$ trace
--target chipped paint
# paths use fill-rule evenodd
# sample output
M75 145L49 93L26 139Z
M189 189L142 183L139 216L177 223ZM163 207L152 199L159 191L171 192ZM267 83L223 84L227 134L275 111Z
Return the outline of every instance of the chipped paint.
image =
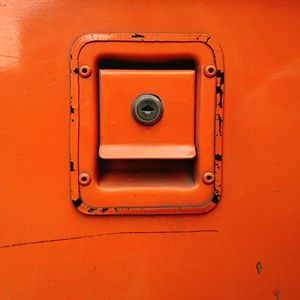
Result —
M263 266L261 262L257 262L256 266L257 274L261 274L263 269Z
M276 298L276 300L280 300L281 298L280 294L280 290L276 290L273 294Z
M72 161L70 161L70 170L71 172L75 171L74 166L74 162ZM74 122L72 120L71 118L71 122Z
M144 35L135 33L136 34L131 35L131 38L145 38L145 36Z
M206 213L212 209L220 202L222 190L221 174L222 164L222 155L223 115L224 79L223 56L219 43L213 38L204 34L198 34L178 35L174 34L170 35L166 34L143 34L135 33L131 34L121 33L119 34L87 34L78 39L72 49L71 58L71 110L70 125L71 145L70 156L73 163L72 168L78 171L78 153L77 149L78 141L78 128L79 124L78 103L79 99L78 88L78 78L79 56L81 50L87 43L106 41L129 41L134 38L136 42L158 42L167 41L194 42L206 44L212 50L215 60L215 64L217 68L216 77L215 116L216 114L215 125L215 193L211 200L201 205L187 206L157 207L95 207L88 204L80 199L78 180L78 172L71 172L71 196L74 206L81 212L85 214L94 215L137 214L135 215L146 214L189 214Z

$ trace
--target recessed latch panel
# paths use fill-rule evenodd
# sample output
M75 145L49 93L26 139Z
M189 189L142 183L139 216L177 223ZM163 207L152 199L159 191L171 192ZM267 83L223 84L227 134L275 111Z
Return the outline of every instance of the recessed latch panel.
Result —
M208 212L219 202L221 193L222 127L223 92L224 76L221 50L217 42L206 35L175 35L155 34L139 35L117 34L93 34L84 36L78 40L72 51L71 68L72 93L71 98L71 189L73 205L81 212L92 215L119 214L175 214Z

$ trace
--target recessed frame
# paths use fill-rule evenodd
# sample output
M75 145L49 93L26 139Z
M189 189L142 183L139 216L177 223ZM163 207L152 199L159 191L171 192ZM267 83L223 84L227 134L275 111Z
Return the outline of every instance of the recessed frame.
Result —
M223 114L223 99L224 75L222 53L220 46L215 39L203 34L122 34L88 34L78 39L71 52L71 96L70 119L70 156L71 198L74 206L81 212L88 215L153 214L192 214L209 212L220 201L222 188L221 181ZM154 59L159 62L175 59L189 59L194 60L197 72L196 87L196 131L195 142L198 153L195 163L194 184L188 187L160 187L155 189L138 187L133 190L126 188L113 189L99 185L97 158L99 145L98 134L99 127L98 112L98 76L99 62L108 57L129 60L133 58L143 61ZM79 185L79 176L80 172L86 172L93 177L89 185ZM203 182L202 177L206 171L212 171L214 175L214 182L209 185ZM207 76L206 72L208 64L216 67L215 76ZM90 67L88 76L81 76L82 66Z

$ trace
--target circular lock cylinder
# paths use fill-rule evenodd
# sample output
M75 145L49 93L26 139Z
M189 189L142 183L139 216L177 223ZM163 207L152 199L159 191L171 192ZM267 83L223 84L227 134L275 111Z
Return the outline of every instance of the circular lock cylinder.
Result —
M144 94L137 97L132 104L132 114L136 121L143 125L153 125L158 122L161 118L163 113L163 106L161 101L158 96L151 94Z

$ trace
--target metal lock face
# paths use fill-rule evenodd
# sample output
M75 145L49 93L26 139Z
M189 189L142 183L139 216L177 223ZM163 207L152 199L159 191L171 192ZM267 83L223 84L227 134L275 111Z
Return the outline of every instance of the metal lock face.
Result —
M190 214L208 212L219 202L221 194L221 185L223 84L224 84L221 50L217 42L212 38L205 35L175 35L153 34L138 35L118 34L93 34L82 37L75 45L72 52L72 69L77 71L72 74L71 145L71 187L73 204L80 212L90 215L123 214Z
M138 122L143 125L153 125L159 121L162 116L163 112L163 105L160 99L155 95L148 94L144 94L137 97L134 101L132 105L132 112L133 116L136 120Z

